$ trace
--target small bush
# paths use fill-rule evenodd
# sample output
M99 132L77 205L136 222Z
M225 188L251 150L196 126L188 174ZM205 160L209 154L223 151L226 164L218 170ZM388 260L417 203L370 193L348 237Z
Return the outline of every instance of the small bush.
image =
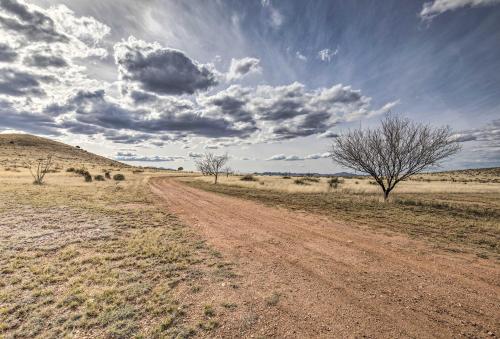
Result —
M105 178L107 179L111 179L111 175L109 171L105 171Z
M256 181L258 180L254 177L252 176L254 175L245 175L239 179L242 181Z
M339 186L342 182L343 184L343 180L342 180L337 177L332 177L334 178L330 178L327 182L329 186L329 188L333 188L334 189L338 188L338 184Z
M135 169L137 170L133 170L132 173L135 174L143 173L145 171L141 169Z
M94 178L95 181L105 181L105 180L104 176L100 175L95 175Z
M295 179L294 182L295 184L300 185L311 185L307 182L303 180L305 179L301 178L299 179Z
M67 169L66 168L66 172L75 172L75 168L71 167Z
M117 181L121 181L125 180L125 176L122 174L116 174L113 176L113 180Z
M311 177L306 177L302 178L302 180L312 182L319 182L320 180L319 178Z
M291 176L283 176L282 179L291 179Z
M86 172L84 176L85 182L92 182L92 175L91 177L90 173Z

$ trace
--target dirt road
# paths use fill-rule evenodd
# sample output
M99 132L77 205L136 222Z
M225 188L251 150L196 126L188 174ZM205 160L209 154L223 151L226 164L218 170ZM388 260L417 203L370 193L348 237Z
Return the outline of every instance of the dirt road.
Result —
M263 206L257 203L198 190L187 186L173 179L157 178L152 180L151 187L168 209L179 216L184 222L196 228L226 258L236 263L236 273L240 275L241 287L233 294L225 296L223 291L218 291L220 299L237 297L238 310L216 334L220 336L267 336L308 338L315 337L459 337L495 337L500 335L500 265L494 261L463 254L447 252L434 248L430 244L409 239L401 235L384 233L331 221L324 217Z

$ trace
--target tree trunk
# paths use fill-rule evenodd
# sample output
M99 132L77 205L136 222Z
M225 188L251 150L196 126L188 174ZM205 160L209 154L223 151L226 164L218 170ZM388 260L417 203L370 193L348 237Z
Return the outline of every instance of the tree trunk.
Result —
M214 184L217 184L218 176L218 174L215 174L215 179Z
M386 189L388 190L384 190L384 202L387 202L390 191L391 190Z

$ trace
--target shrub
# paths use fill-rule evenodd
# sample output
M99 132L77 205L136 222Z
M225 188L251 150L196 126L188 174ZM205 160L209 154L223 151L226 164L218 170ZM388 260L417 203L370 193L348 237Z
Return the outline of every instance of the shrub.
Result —
M111 176L109 171L105 171L105 178L107 179L111 179Z
M125 180L125 176L122 174L116 174L113 176L113 180L117 181L121 181Z
M295 184L300 185L311 185L305 181L303 180L305 179L301 178L299 179L295 179L294 182Z
M319 178L311 177L306 177L302 178L302 180L312 182L319 182L320 180Z
M75 172L75 168L71 167L67 169L66 172Z
M177 171L183 171L184 170L183 167L178 167Z
M291 179L291 176L283 176L282 179Z
M141 169L137 169L132 171L134 175L135 174L142 173L145 171Z
M94 178L95 181L105 181L105 180L104 176L100 175L95 175Z
M84 175L85 182L92 182L92 175L91 177L90 173L86 172Z
M343 183L343 180L342 180L337 177L332 177L334 178L330 178L327 182L330 188L336 189L337 188L339 184Z
M254 175L247 174L249 175L245 175L239 179L242 181L256 181L258 180L254 177L252 176Z

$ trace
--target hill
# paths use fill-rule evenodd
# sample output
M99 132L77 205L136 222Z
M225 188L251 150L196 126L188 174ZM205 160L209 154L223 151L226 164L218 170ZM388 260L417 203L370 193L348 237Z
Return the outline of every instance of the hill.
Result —
M0 165L6 167L25 167L25 162L46 157L52 153L55 166L79 166L83 165L90 166L129 167L129 165L94 154L75 146L72 146L46 138L25 134L0 134Z

